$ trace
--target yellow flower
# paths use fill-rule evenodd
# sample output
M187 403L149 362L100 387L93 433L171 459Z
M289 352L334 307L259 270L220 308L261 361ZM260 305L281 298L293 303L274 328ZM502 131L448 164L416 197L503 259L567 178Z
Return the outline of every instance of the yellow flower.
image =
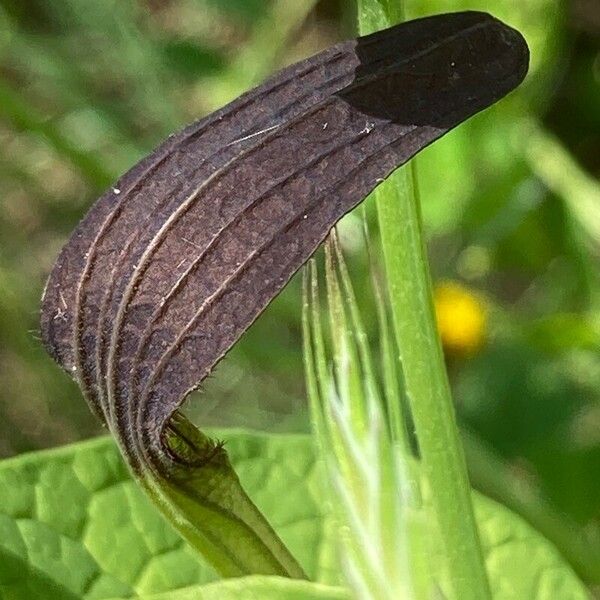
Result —
M484 302L472 291L456 282L447 281L439 284L435 287L434 297L438 328L444 349L447 353L462 356L468 356L477 352L484 343L487 326L487 312Z

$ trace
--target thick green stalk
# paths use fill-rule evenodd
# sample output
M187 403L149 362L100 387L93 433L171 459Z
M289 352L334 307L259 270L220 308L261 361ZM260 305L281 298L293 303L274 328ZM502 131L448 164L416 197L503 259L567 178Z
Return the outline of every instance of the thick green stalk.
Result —
M486 571L473 512L470 487L436 323L432 297L430 276L422 232L420 211L412 166L402 168L376 190L376 203L394 325L405 382L406 390L414 421L421 455L421 464L429 485L431 501L437 520L448 566L449 581L455 598L462 600L484 600L491 597ZM392 24L401 18L401 6L391 0L359 0L359 24L363 34Z
M450 579L456 598L462 600L481 600L491 596L471 503L471 492L462 448L456 424L451 395L435 320L428 266L422 237L418 201L413 180L412 168L408 167L396 174L389 183L377 191L377 209L394 324L407 393L415 425L420 451L422 468L429 484L432 505L436 515L450 573Z

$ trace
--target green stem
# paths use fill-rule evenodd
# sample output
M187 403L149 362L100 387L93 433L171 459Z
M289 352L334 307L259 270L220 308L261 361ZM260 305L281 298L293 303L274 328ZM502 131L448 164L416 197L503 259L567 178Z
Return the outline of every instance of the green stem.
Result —
M398 171L375 191L376 203L394 326L405 383L405 387L414 422L421 455L421 465L428 482L432 506L435 513L448 566L450 584L455 598L462 600L483 600L492 597L474 516L469 482L435 318L429 270L422 232L419 204L413 166L409 165ZM358 0L360 30L363 34L392 25L403 19L403 6L396 0Z
M429 483L432 506L436 516L448 566L450 583L455 597L464 600L484 600L491 596L471 501L471 492L435 319L429 270L424 245L413 168L409 166L397 171L395 175L376 190L376 203L394 325L407 394L415 425L421 456L422 469ZM388 0L359 0L359 24L362 34L389 26L402 19L402 8L399 2Z
M463 452L455 419L454 410L435 319L428 266L421 228L418 200L411 166L400 170L385 186L381 186L376 193L378 216L394 325L407 394L415 425L421 456L422 469L429 483L432 505L437 519L449 569L449 575L455 598L481 600L490 597L489 585L473 512L470 489Z

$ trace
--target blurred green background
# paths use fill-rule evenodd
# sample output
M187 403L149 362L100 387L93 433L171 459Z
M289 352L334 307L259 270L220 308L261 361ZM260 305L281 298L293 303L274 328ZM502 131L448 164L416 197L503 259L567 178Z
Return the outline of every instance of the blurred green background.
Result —
M600 540L600 51L600 4L595 0L500 0L490 3L443 0L410 0L406 5L409 17L468 8L486 9L524 32L532 52L531 72L523 88L498 105L459 128L420 155L417 168L435 281L456 280L485 307L485 342L468 354L448 345L448 365L461 422L539 496ZM101 431L75 387L43 351L38 334L38 305L46 276L71 230L102 190L170 133L226 102L277 68L354 34L354 4L338 0L0 0L0 457L92 437ZM272 305L191 401L187 410L198 423L243 426L281 431L303 431L309 428L301 362L299 281L294 281ZM343 225L343 240L356 282L367 276L364 252L353 244L360 219L351 216ZM461 311L456 312L455 327L461 330Z

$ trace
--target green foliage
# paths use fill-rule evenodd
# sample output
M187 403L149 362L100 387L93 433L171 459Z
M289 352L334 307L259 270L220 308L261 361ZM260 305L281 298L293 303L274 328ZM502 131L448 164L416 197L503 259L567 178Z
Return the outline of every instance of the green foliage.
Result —
M136 597L154 600L200 598L346 598L340 588L322 587L340 582L335 556L337 535L323 497L324 491L309 435L267 435L240 431L214 432L227 440L227 449L246 489L317 584L256 576L215 583L216 574L202 562L155 509L128 474L111 439L101 438L55 450L26 455L0 463L0 599L25 600L36 598L63 600L99 600ZM587 598L586 592L554 548L523 521L495 502L476 496L476 511L495 597L508 600L513 598L574 600Z
M406 17L467 8L488 9L523 32L531 47L533 75L513 97L462 126L421 154L418 177L434 280L458 278L483 295L490 309L487 346L470 361L447 355L459 417L475 434L469 458L473 484L516 509L554 541L588 582L600 582L597 557L600 450L600 356L597 350L599 293L597 207L600 110L594 18L583 3L548 0L467 3L462 0L412 0L406 4ZM302 25L309 4L291 2L298 12L270 10L272 3L255 0L180 0L176 2L3 0L0 4L0 93L0 180L3 191L0 216L0 454L5 456L87 437L99 431L75 387L50 362L36 339L39 299L46 275L62 243L106 182L125 170L164 136L233 95L274 68L349 34L355 20L353 3L320 1L317 14ZM142 597L205 580L213 576L146 504L143 525L131 526L128 499L142 499L108 444L106 453L88 453L86 467L93 475L115 487L115 501L103 512L119 518L113 528L136 541L133 557L110 546L117 575L109 575L82 543L77 523L87 522L90 493L76 492L78 478L50 476L47 489L57 489L53 503L35 504L43 458L24 457L1 466L0 509L2 517L0 580L26 573L33 590L22 587L22 598L70 598L64 587L51 592L57 577L65 577L78 597L82 577L97 578L120 595L133 588L135 575L120 575L117 570L160 553L169 565L138 589ZM307 430L308 422L302 391L298 282L293 283L235 349L187 412L199 423L249 425L270 430ZM310 575L335 584L336 561L317 544L322 531L313 494L292 485L298 472L316 489L312 459L287 472L284 452L268 448L270 470L233 458L247 488ZM495 591L497 577L530 566L531 545L503 530L486 562ZM550 547L553 562L517 596L578 598L581 589ZM341 238L354 281L366 281L369 266L362 249L352 241L360 234L361 223L354 215L343 226L349 235ZM367 332L377 329L376 308L358 294ZM268 473L283 481L278 500L267 500L272 483L262 486ZM157 528L165 541L148 547L141 532ZM54 556L83 557L69 573ZM299 455L305 442L292 437L284 444ZM265 448L251 436L242 436L255 455ZM12 493L17 474L29 491ZM397 6L389 0L370 4L386 11ZM225 435L233 455L240 436ZM238 581L211 588L218 597ZM25 523L45 525L47 537ZM538 537L522 523L525 540ZM503 597L515 597L508 581ZM483 526L483 545L490 546ZM335 6L349 7L343 16Z
M226 580L206 585L194 586L162 594L140 595L140 600L252 600L258 599L271 600L349 600L351 596L346 590L297 580L262 576L250 576L242 578ZM126 600L121 598L113 598L110 600Z
M49 585L59 585L59 593L72 594L76 597L99 598L157 593L215 580L217 576L166 522L128 474L113 443L106 437L82 444L7 461L1 466L2 551L7 560L2 562L0 597L11 592L15 598L47 597ZM334 575L332 562L328 555L333 541L323 541L322 509L318 503L318 487L309 440L303 437L277 438L254 436L240 432L228 434L228 448L238 473L261 507L267 510L272 522L312 576L322 581L331 581ZM45 594L32 594L40 588ZM287 477L280 476L285 468Z

